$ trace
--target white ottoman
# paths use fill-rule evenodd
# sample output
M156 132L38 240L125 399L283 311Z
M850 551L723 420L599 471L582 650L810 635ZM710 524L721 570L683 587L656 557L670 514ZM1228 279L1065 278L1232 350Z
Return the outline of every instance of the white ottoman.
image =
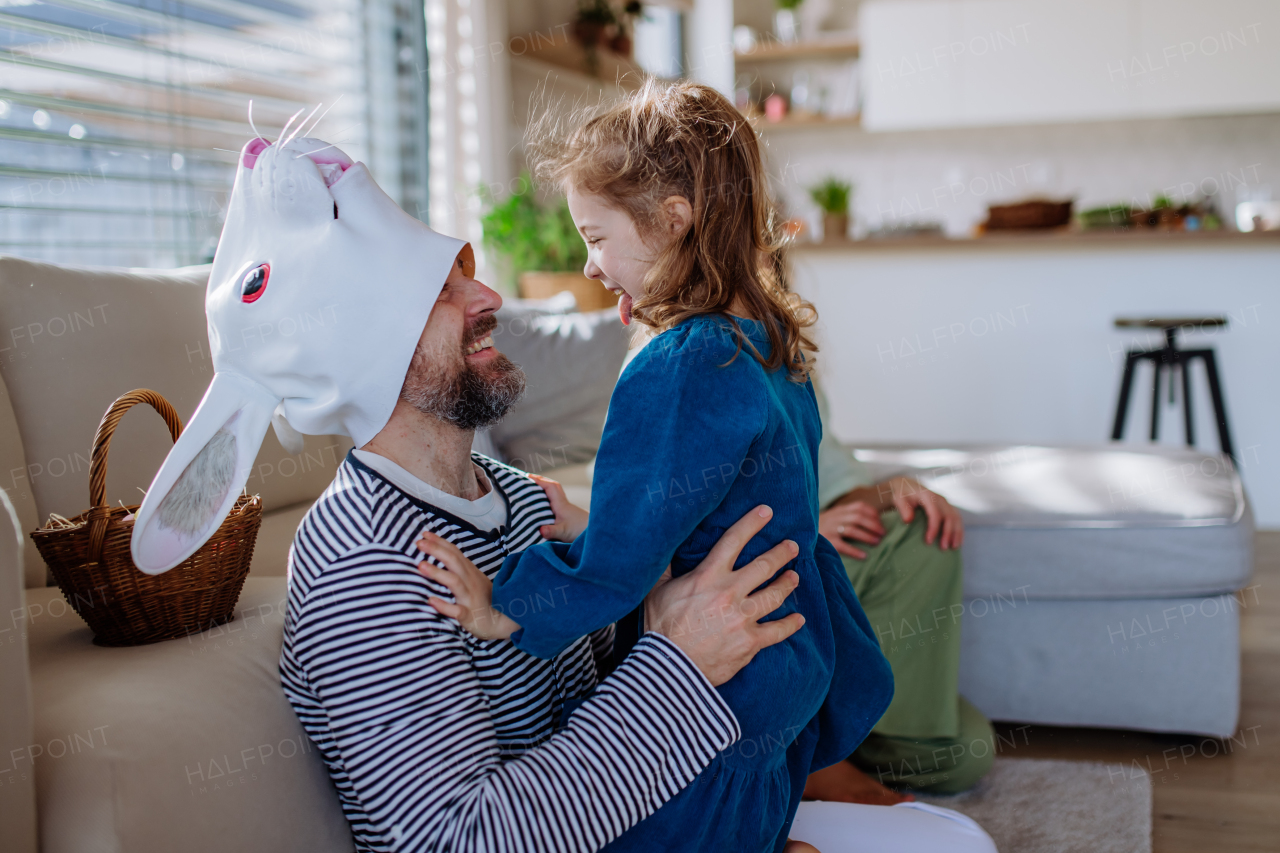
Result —
M1109 727L1230 736L1238 721L1240 672L1239 611L1255 602L1256 590L1247 587L1252 568L1253 521L1238 475L1226 457L1181 448L1110 445L1090 448L1016 446L933 449L874 449L855 452L881 476L904 472L948 498L966 517L960 691L991 719L1061 725Z

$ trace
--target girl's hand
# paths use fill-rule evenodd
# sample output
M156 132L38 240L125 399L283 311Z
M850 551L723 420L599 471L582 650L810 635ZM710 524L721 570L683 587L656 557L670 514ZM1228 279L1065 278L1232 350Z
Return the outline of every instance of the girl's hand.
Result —
M521 626L492 607L492 582L452 543L428 531L424 531L415 546L423 553L442 563L443 567L433 565L427 561L420 562L417 568L421 575L448 588L455 598L454 604L433 596L428 601L438 612L459 622L465 629L478 638L488 640L509 638Z
M538 530L545 539L566 542L572 542L587 528L589 512L569 502L562 485L558 482L532 473L529 477L542 487L548 498L556 518L555 525L544 525Z

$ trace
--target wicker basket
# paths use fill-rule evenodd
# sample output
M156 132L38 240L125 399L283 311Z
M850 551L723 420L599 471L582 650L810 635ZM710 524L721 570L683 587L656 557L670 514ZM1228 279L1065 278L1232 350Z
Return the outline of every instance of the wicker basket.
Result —
M1015 204L990 206L987 220L984 224L987 231L1003 230L1044 229L1062 227L1068 225L1071 219L1072 201L1059 202L1035 200Z
M165 420L175 442L183 429L175 409L157 392L140 388L117 399L99 423L92 448L90 478L90 510L70 520L54 517L31 536L66 599L94 632L96 644L106 646L140 645L185 636L230 621L248 570L261 519L260 498L241 496L222 525L198 551L171 571L153 577L138 570L133 564L130 553L133 522L138 507L106 506L105 487L108 448L114 431L126 411L141 401L153 406Z

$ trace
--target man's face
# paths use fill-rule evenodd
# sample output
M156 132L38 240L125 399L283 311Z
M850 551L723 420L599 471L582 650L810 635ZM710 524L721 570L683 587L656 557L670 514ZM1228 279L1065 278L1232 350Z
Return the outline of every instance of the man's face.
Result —
M401 393L402 400L425 414L431 415L468 431L496 424L518 400L524 391L525 377L521 369L495 348L490 334L497 324L494 313L501 305L501 296L469 276L471 264L469 249L459 256L430 315L407 373Z

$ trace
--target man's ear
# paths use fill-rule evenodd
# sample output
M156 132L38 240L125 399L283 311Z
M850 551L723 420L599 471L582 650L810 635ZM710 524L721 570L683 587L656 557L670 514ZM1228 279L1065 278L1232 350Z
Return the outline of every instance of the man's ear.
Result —
M459 251L457 257L462 263L462 270L464 275L469 278L475 278L476 266L474 252L470 243L465 243Z
M690 203L685 197L677 195L668 197L662 204L667 229L669 237L674 239L683 236L691 227L693 219L693 211Z

